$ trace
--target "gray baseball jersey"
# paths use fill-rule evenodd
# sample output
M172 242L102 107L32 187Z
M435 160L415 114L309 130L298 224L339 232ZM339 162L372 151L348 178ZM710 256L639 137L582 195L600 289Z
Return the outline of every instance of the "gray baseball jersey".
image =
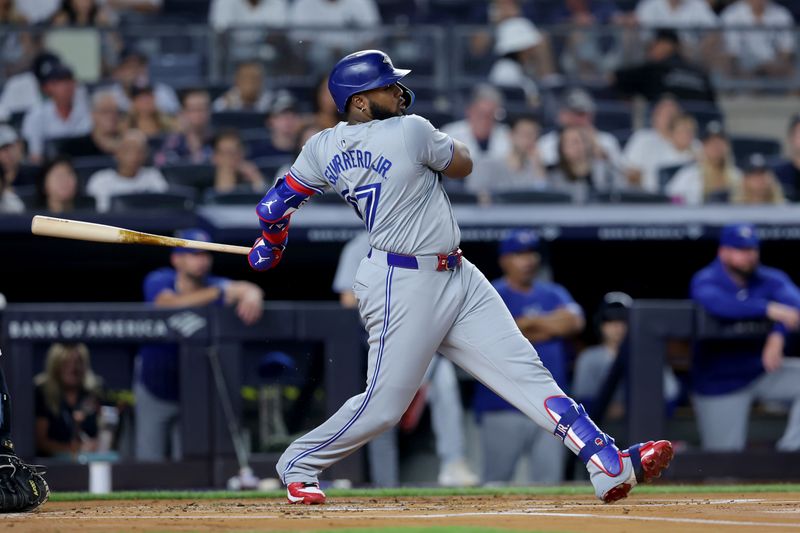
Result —
M412 115L353 125L342 123L311 138L290 171L296 180L319 191L332 189L344 197L364 220L372 250L360 263L353 286L360 313L368 333L369 349L366 390L350 399L326 422L292 443L277 462L277 471L283 482L315 482L319 473L396 424L416 393L433 356L437 351L467 371L551 433L557 430L561 416L546 406L548 401L565 396L541 362L530 342L523 335L497 292L479 270L466 259L450 270L437 271L438 255L458 248L460 234L452 209L438 177L439 171L446 169L453 157L453 141L423 118ZM614 456L621 463L619 475L607 476L596 454L586 463L598 497L624 480L635 485L631 459ZM576 454L585 446L570 424L558 430L570 436L563 443ZM602 436L584 415L575 422L583 426L583 439ZM411 266L389 254L415 255Z
M439 176L439 171L447 167L452 159L454 146L451 138L433 127L427 120L414 114L383 120L351 125L343 122L312 137L306 144L290 171L297 180L313 189L335 191L349 203L363 220L370 235L369 242L374 249L407 255L429 255L450 252L459 246L460 232Z

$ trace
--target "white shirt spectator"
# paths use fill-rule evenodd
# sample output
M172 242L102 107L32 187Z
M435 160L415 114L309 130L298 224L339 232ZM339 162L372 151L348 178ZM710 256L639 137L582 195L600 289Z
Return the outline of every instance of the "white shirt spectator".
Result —
M249 0L213 0L210 8L209 23L215 31L223 31L231 27L246 26L285 27L288 21L289 11L287 0L261 0L254 6Z
M541 136L537 143L537 149L543 165L547 167L554 165L558 162L558 140L559 136L558 131L551 131ZM597 141L606 154L609 162L614 169L620 169L622 161L622 152L618 141L612 134L601 131L597 131Z
M41 104L42 99L38 82L35 76L30 72L24 72L10 77L5 83L0 98L0 115L5 116L15 113L28 111L34 107Z
M15 0L15 5L17 12L24 16L28 23L32 25L41 22L46 21L56 13L62 4L62 0Z
M642 0L637 4L635 12L636 18L640 25L649 28L666 27L683 28L712 27L718 25L718 19L705 0L682 0L674 9L668 0Z
M18 196L12 191L7 189L0 193L0 214L12 214L24 212L25 208L24 204Z
M25 115L22 126L22 134L28 145L28 155L39 157L44 155L44 148L46 140L68 137L87 135L92 130L92 121L89 107L80 91L76 91L70 115L65 120L59 115L53 102L48 100L33 108Z
M169 115L176 115L180 110L180 103L174 89L162 83L157 82L153 84L153 94L157 109L162 113ZM126 112L130 109L131 103L130 99L120 84L115 84L109 87L102 87L98 90L111 92L114 96L121 111Z
M705 201L704 182L702 173L703 169L700 163L693 163L685 166L676 172L672 179L668 182L665 188L665 192L668 196L678 199L687 205L702 205ZM741 181L741 172L734 167L726 169L731 177L731 189Z
M501 87L517 87L523 89L528 98L534 98L538 96L539 92L538 87L531 77L526 74L521 64L513 59L507 58L501 58L495 62L490 71L489 76L489 81L494 85Z
M768 3L760 21L755 16L747 0L739 0L725 9L720 16L725 27L742 27L751 26L755 27L754 31L726 29L725 34L725 45L727 53L737 58L740 67L744 70L752 70L764 64L775 60L778 53L790 53L794 51L795 43L792 29L794 22L792 15L787 9L773 2Z
M300 27L349 28L373 28L381 24L380 14L374 0L296 0L291 8L289 18L291 25ZM356 42L361 41L357 32L298 32L296 37L306 39L319 44L324 44L331 47L351 50Z
M659 172L662 168L688 164L694 161L696 157L696 152L693 148L683 151L678 151L670 142L664 147L658 151L650 152L644 161L644 165L640 169L642 174L641 179L641 186L643 190L651 192L659 192L661 187Z
M495 124L490 135L488 144L485 152L481 147L474 135L467 120L461 120L445 125L440 130L453 138L465 144L469 150L472 158L476 163L482 159L489 158L504 159L508 154L512 147L510 133L510 129L507 125L500 123Z
M104 213L110 209L111 198L116 195L145 192L165 192L169 189L166 180L158 169L150 167L145 167L140 169L134 177L125 177L118 174L116 170L111 168L98 171L89 178L86 189L87 194L95 198L97 210Z
M636 130L629 139L625 146L623 154L623 160L626 168L637 169L642 169L647 163L650 154L663 150L669 147L669 140L660 135L655 129L645 128Z

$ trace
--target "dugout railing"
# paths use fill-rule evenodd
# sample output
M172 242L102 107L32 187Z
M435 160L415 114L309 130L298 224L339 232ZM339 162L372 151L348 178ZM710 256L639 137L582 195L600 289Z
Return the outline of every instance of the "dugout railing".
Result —
M726 339L743 341L766 336L771 326L768 322L740 321L723 322L715 319L697 308L692 301L685 300L636 300L630 314L630 332L628 343L627 370L622 372L627 376L627 431L630 442L669 437L663 409L663 369L666 359L669 341L678 339L695 341ZM800 452L784 453L769 449L748 449L742 452L706 452L699 449L687 449L680 452L665 475L667 479L693 481L715 479L800 480Z
M82 342L111 347L150 342L179 345L182 461L148 463L126 458L112 464L114 490L196 488L220 486L238 470L231 438L209 362L209 349L216 349L234 412L241 413L241 388L245 371L243 348L247 343L263 343L265 352L272 343L303 342L316 344L321 356L322 416L332 415L347 398L360 392L363 387L364 355L360 333L361 327L357 314L331 303L270 302L258 323L247 327L237 318L233 309L198 308L171 310L156 309L143 304L11 304L2 312L2 336L3 364L12 398L12 431L19 454L25 457L35 457L34 426L35 416L33 379L47 346L54 342ZM87 490L89 471L86 465L45 459L52 486L59 490ZM357 453L329 469L328 478L347 478L358 484L364 480L363 454ZM258 476L276 477L274 468L280 453L252 453L249 461ZM132 367L132 360L117 359L118 350L109 369L119 365ZM101 362L94 358L95 370Z

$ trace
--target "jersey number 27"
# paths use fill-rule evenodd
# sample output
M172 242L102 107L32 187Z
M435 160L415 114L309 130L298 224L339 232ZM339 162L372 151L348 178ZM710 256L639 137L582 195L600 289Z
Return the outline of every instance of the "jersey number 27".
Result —
M375 183L354 188L351 192L348 188L341 193L344 198L354 209L357 215L364 221L367 231L371 232L375 220L380 193L381 183Z

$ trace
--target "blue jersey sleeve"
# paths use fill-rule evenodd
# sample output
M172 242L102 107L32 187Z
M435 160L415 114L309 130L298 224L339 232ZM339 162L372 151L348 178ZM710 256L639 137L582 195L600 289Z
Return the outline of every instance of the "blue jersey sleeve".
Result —
M143 283L144 298L145 302L153 302L157 299L158 295L167 290L174 291L175 281L175 273L170 269L159 269L147 275Z
M579 304L574 299L566 288L557 284L553 284L552 289L558 303L557 308L564 308L577 315L582 316L584 315L583 310Z
M766 311L769 301L764 298L753 298L739 299L736 294L723 287L706 271L701 271L693 277L691 284L691 298L713 316L724 319L737 320L752 320L766 318Z

